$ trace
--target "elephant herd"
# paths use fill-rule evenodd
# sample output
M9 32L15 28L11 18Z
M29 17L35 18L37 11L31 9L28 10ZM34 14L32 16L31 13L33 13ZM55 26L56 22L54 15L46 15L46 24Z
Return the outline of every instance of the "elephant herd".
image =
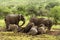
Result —
M26 22L24 16L20 14L9 14L5 17L4 21L5 19L6 29L8 31L13 31L26 33L30 35L42 34L46 33L50 31L53 24L53 23L50 19L44 18L38 18L34 17L30 18L29 23L25 26L27 27L22 28L21 26L23 26L25 23ZM22 25L20 25L19 26L19 21L23 21Z

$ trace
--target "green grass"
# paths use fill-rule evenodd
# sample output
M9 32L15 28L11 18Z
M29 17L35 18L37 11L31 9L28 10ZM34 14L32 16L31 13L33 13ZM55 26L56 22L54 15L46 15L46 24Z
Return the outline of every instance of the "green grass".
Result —
M60 29L60 25L53 25L52 28Z
M4 19L0 19L0 26L4 27L5 25Z
M39 35L34 36L25 34L23 33L19 33L7 32L0 32L0 40L59 40L60 38L60 36L54 36L45 34ZM58 37L59 37L59 38L58 39Z
M56 36L44 34L40 35L33 36L22 33L18 33L8 32L0 32L0 40L60 40L60 36ZM13 5L18 6L16 5L21 5L25 6L31 3L31 1L33 5L34 4L37 6L41 4L41 3L45 4L42 2L44 0L0 0L0 6L4 7L3 6ZM5 27L5 24L4 19L0 19L0 25L1 27ZM52 28L60 28L60 25L53 25ZM25 27L28 23L29 22L28 19L26 19L26 23L22 26ZM23 23L19 22L19 26L20 25ZM48 1L50 0L46 1L48 2L52 1L52 0ZM57 0L54 0L55 1ZM59 1L60 3L60 0Z
M0 40L60 40L60 36L56 36L45 34L32 36L33 35L28 35L23 33L19 33L9 32L0 32ZM0 22L0 26L4 27L3 26L5 27L4 19L1 19ZM53 25L52 28L60 28L60 25ZM26 18L26 22L24 26L22 27L25 27L28 23L29 22Z

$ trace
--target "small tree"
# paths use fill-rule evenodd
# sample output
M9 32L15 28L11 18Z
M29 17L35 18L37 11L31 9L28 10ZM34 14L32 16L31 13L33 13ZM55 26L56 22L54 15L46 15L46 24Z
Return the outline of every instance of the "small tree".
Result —
M34 16L35 15L36 16L37 11L35 6L30 5L26 10L28 13L28 15Z
M50 16L54 18L54 23L57 24L58 22L59 19L60 21L60 6L54 6L56 7L52 8L50 12L51 12L50 15Z
M60 4L59 2L50 2L44 7L49 10L51 9L49 8L52 8L56 6L59 6Z

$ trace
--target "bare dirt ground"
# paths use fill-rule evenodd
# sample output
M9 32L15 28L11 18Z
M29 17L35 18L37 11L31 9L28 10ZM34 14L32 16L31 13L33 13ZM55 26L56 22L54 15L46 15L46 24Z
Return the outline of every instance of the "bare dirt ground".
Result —
M46 34L51 35L57 36L60 35L60 29L53 29L48 33Z

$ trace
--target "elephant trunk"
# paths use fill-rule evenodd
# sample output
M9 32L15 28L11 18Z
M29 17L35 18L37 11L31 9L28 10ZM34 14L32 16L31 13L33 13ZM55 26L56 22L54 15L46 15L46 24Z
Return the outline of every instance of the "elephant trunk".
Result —
M19 26L23 26L25 24L25 20L24 19L22 25Z
M25 20L24 16L20 14L21 15L18 15L20 21L23 21L22 25L19 26L23 26L25 24Z

